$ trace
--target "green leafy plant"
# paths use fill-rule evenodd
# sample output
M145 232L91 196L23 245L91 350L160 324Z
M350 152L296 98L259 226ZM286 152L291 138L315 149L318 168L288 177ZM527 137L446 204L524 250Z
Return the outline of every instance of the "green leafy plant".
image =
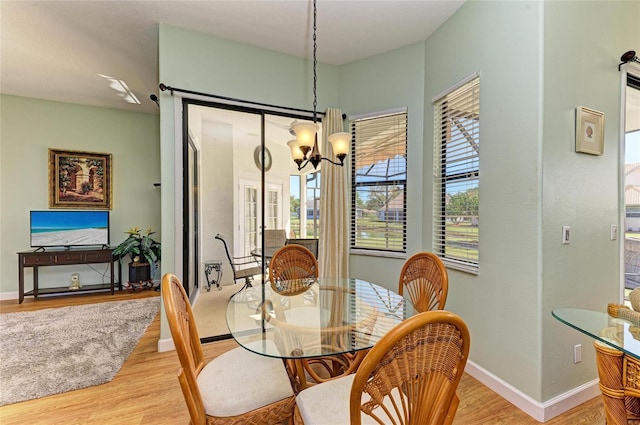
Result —
M149 228L144 233L136 226L134 226L124 233L129 234L128 238L118 245L112 253L116 261L129 255L133 262L145 262L152 264L161 259L161 244L150 237L154 232Z

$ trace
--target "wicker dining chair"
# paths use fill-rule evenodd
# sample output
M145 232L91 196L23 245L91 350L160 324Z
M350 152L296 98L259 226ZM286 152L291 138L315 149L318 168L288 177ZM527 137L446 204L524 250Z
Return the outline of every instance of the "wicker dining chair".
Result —
M269 267L269 278L273 290L277 292L277 282L282 281L318 277L318 263L316 258L310 250L301 245L293 244L284 246L276 251L271 259Z
M315 238L290 238L286 240L286 245L293 244L302 245L310 250L314 255L318 259L319 239Z
M410 257L404 264L400 274L398 291L400 295L406 290L416 312L421 312L438 309L444 309L447 297L448 289L448 274L444 265L438 256L429 252L420 252Z
M464 371L468 356L470 340L468 328L460 317L450 312L438 310L420 313L403 321L386 334L369 352L360 365L356 373L310 387L300 392L296 398L296 412L293 423L308 425L328 424L337 425L345 424L354 425L378 423L443 425L452 423L458 405L455 392Z
M192 310L188 298L181 282L175 275L168 273L163 276L162 283L163 300L172 336L181 366L178 377L188 410L193 425L252 424L279 424L285 421L290 421L294 411L294 394L283 362L278 359L258 355L240 347L231 350L206 363Z

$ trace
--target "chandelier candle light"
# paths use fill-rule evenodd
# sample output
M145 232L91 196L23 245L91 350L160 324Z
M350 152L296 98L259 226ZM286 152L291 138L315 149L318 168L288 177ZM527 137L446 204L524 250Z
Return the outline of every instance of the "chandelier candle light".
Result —
M316 54L317 50L316 35L316 21L317 15L316 0L313 0L313 106L313 123L294 121L291 125L291 130L296 136L296 140L290 140L287 144L291 151L292 158L298 166L298 170L302 170L310 162L315 170L322 159L336 165L343 166L346 157L349 149L350 134L345 132L340 132L329 135L328 139L332 146L333 151L340 162L336 162L328 158L322 156L318 148L317 135L318 128L317 121L317 95L316 91L317 87L317 73L316 69L317 63Z

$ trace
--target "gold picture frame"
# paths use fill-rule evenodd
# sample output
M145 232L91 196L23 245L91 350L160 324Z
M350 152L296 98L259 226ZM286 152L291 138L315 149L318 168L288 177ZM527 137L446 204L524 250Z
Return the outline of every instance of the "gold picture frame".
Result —
M575 148L576 152L585 153L595 155L603 155L604 145L604 114L605 113L581 106L576 109L576 133Z
M112 209L112 158L111 154L90 152L49 149L49 208L85 209Z

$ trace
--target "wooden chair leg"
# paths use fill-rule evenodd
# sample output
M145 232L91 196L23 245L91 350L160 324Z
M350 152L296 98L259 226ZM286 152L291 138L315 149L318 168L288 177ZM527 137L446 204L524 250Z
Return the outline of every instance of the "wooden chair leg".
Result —
M297 406L295 406L294 409L293 424L296 425L304 425L304 422L300 414L299 410Z
M460 400L457 391L452 400L444 422L444 425L452 425L453 423L454 418L458 408Z

